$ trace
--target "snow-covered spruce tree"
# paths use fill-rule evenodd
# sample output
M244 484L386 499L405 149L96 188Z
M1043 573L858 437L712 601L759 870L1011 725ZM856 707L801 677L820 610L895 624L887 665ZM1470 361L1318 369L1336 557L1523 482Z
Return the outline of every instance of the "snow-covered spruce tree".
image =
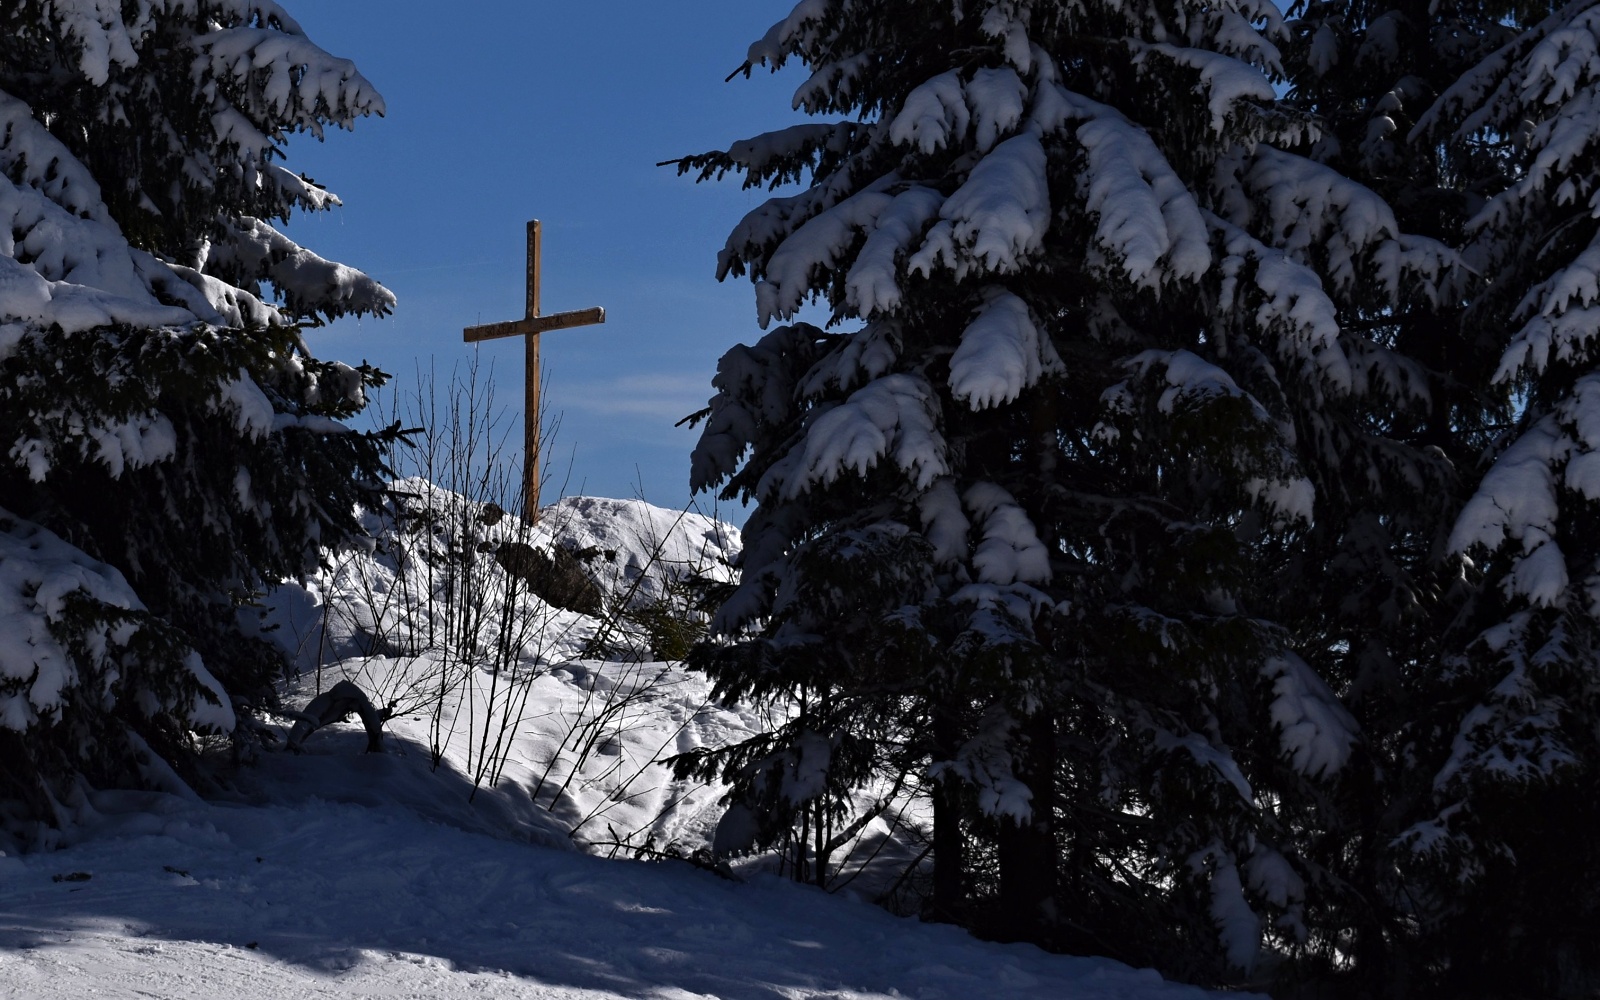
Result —
M1450 532L1474 481L1472 469L1511 406L1509 394L1489 384L1498 352L1479 330L1462 325L1465 304L1481 285L1478 275L1426 240L1400 240L1392 249L1416 262L1409 269L1353 270L1336 264L1346 246L1312 231L1294 239L1328 264L1319 266L1340 304L1341 337L1358 382L1357 405L1321 406L1297 416L1297 434L1317 498L1315 521L1296 537L1274 582L1278 594L1258 609L1290 629L1299 653L1337 690L1363 735L1335 783L1300 801L1307 811L1285 816L1295 827L1315 833L1300 839L1301 856L1320 882L1306 944L1285 979L1341 979L1347 989L1367 995L1405 995L1426 981L1445 935L1422 933L1410 852L1397 841L1431 797L1429 761L1460 717L1441 694L1439 664L1460 611L1476 592L1477 580L1448 546ZM1411 134L1418 119L1459 75L1500 43L1475 9L1451 4L1330 2L1293 5L1285 54L1288 106L1319 123L1293 150L1347 179L1318 193L1291 186L1281 191L1306 204L1326 196L1345 228L1377 225L1458 247L1496 167L1489 156L1447 162L1439 145Z
M239 621L240 607L266 584L313 569L322 550L360 537L352 509L380 480L382 435L354 433L339 421L360 410L379 373L311 358L299 329L320 317L389 311L394 297L365 275L302 250L273 226L295 209L318 210L338 203L326 190L280 166L285 138L383 111L382 100L351 64L319 50L276 3L247 0L21 0L0 11L0 296L0 617L0 818L8 827L62 821L79 784L154 781L182 760L193 732L232 729L236 705L266 696L281 661Z
M1600 768L1600 331L1600 4L1576 3L1553 10L1543 7L1478 10L1474 33L1494 44L1438 99L1412 132L1416 142L1437 144L1462 186L1481 195L1466 226L1465 256L1484 281L1463 319L1468 336L1490 346L1493 384L1516 402L1515 418L1470 469L1476 489L1460 514L1449 544L1477 562L1483 588L1461 610L1443 659L1436 697L1449 723L1428 763L1425 816L1403 836L1427 902L1420 914L1435 932L1443 993L1588 997L1599 987L1600 855L1592 833L1600 817L1593 790Z
M1272 4L806 1L751 49L748 66L800 61L812 72L795 101L815 116L850 116L760 136L680 163L703 177L743 170L748 184L806 181L801 193L772 199L738 225L721 257L721 272L754 278L760 323L787 319L813 295L830 308L829 329L787 324L723 357L694 464L693 485L753 499L740 585L714 623L727 640L698 656L727 696L794 700L800 709L779 733L680 761L683 769L725 776L756 840L779 838L808 807L841 820L880 760L923 775L934 803L932 913L996 934L1120 956L1207 978L1255 965L1263 933L1287 948L1307 939L1307 893L1323 888L1297 851L1305 814L1357 745L1357 725L1267 608L1297 614L1281 597L1313 518L1318 483L1338 475L1342 432L1404 407L1415 372L1382 336L1351 320L1408 303L1415 285L1434 288L1453 261L1441 243L1406 235L1379 196L1300 154L1316 130L1277 107L1272 86L1285 27Z

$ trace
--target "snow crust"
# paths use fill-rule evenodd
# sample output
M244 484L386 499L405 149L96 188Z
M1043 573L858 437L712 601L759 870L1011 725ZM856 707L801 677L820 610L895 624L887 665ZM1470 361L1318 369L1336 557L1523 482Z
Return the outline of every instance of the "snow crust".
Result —
M667 598L670 586L694 576L728 583L736 577L732 565L742 547L741 533L732 525L695 511L669 510L639 501L591 497L565 497L541 512L541 531L549 534L550 544L574 551L598 549L604 564L597 581L612 594L631 593L633 602L646 604Z
M841 348L830 353L813 367L800 384L799 391L804 396L822 396L831 385L845 390L854 388L864 381L875 379L889 371L899 357L901 346L901 327L897 321L881 320L869 323L851 335Z
M1219 845L1216 852L1221 856L1212 874L1210 886L1211 890L1210 913L1216 925L1230 963L1240 969L1247 971L1253 970L1259 957L1262 921L1250 906L1243 893L1243 885L1237 865L1222 853Z
M1028 89L1012 67L978 69L964 82L959 71L952 70L936 76L913 89L903 101L897 114L889 125L889 137L896 144L912 147L927 155L962 141L970 129L977 152L988 153L1000 137L1013 130L1023 118Z
M787 237L767 261L763 280L756 284L758 323L764 329L774 318L787 319L792 317L811 288L814 271L830 269L848 247L859 230L870 228L895 199L881 189L895 182L891 175L867 189L812 217Z
M901 305L902 295L897 278L898 261L931 220L936 217L944 200L942 195L930 188L913 186L898 194L874 219L874 226L856 257L846 277L847 302L865 316L895 311Z
M349 60L331 56L298 31L245 24L213 31L196 37L192 44L198 55L215 77L253 84L249 90L251 108L294 129L305 129L320 137L322 131L321 116L328 115L345 126L361 115L386 113L384 100ZM250 5L235 0L234 7L248 10ZM226 134L226 138L241 139L240 135Z
M803 45L813 37L828 13L829 0L800 0L785 18L776 23L748 49L747 60L751 65L767 65L775 70L781 66L789 50Z
M1031 11L1031 4L1017 0L999 0L985 11L980 29L989 36L1003 41L1003 55L1008 63L1022 73L1027 74L1033 67L1035 53L1027 34L1027 21Z
M144 607L119 570L93 559L48 530L0 508L0 726L22 734L43 720L58 720L71 699L87 699L104 704L113 703L121 687L131 697L168 710L183 710L196 729L232 730L235 720L229 700L196 653L189 653L181 660L191 683L204 692L186 705L163 705L153 693L135 684L124 684L118 653L144 625L136 616L116 612L142 612ZM54 632L72 611L74 602L86 602L101 613L86 629L86 650L69 649Z
M1280 357L1295 363L1304 375L1341 393L1353 389L1356 375L1340 340L1337 304L1328 295L1317 272L1282 251L1272 249L1243 230L1213 217L1215 226L1223 236L1226 255L1221 262L1220 303L1226 311L1246 312L1252 302L1260 303L1248 319ZM1249 274L1248 290L1240 279Z
M1139 353L1126 362L1126 366L1142 374L1159 365L1164 371L1164 381L1166 385L1157 401L1157 409L1164 414L1171 414L1192 403L1215 397L1247 398L1259 420L1266 419L1266 412L1257 401L1247 396L1227 372L1190 351L1150 349Z
M973 513L973 523L980 528L981 538L972 556L972 563L981 582L1000 585L1019 583L1043 584L1050 580L1049 552L1039 538L1031 519L1008 491L994 483L980 482L970 486L962 498L964 506Z
M1244 486L1246 493L1263 503L1274 512L1285 523L1312 523L1314 518L1315 498L1315 488L1313 483L1305 477L1281 478L1258 477L1245 480Z
M970 115L959 71L949 70L919 85L906 96L897 115L890 123L890 137L896 144L914 147L925 154L933 153L965 135L970 123Z
M1551 606L1561 601L1570 578L1557 540L1559 513L1557 467L1573 449L1573 443L1553 416L1546 416L1532 426L1499 456L1461 512L1450 537L1450 547L1459 553L1480 545L1493 551L1512 541L1521 543L1514 570L1504 583L1508 592L1523 595L1538 605ZM1600 404L1600 379L1590 375L1588 398ZM1583 478L1593 466L1583 461L1574 472ZM1578 481L1592 486L1586 477Z
M1111 108L1056 88L1064 113L1090 119L1075 130L1088 155L1086 209L1097 218L1096 240L1134 283L1155 288L1165 276L1178 281L1197 279L1213 264L1209 238L1198 204L1145 131Z
M966 180L939 208L940 222L931 228L921 248L907 262L908 271L929 274L941 263L955 271L957 278L979 270L1000 274L1021 271L1025 259L1038 253L1050 223L1050 204L1044 151L1038 135L1029 131L1000 143L973 167Z
M1190 757L1194 762L1212 770L1230 785L1244 804L1255 806L1255 796L1251 786L1229 749L1214 745L1199 733L1176 734L1159 729L1155 734L1156 745L1163 750L1180 750Z
M690 490L701 491L732 474L757 433L757 427L781 423L795 408L793 380L786 367L787 354L803 348L803 342L819 337L822 332L806 324L779 327L764 336L754 345L738 345L720 357L712 384L717 391L711 399L704 429L691 455Z
M962 334L961 341L950 361L950 385L953 396L979 410L1012 402L1026 389L1037 383L1045 373L1060 373L1064 367L1049 339L1036 326L1026 303L1016 295L998 287L991 287L978 313Z
M985 815L1010 818L1020 823L1029 821L1032 815L1032 791L1015 776L1012 768L1011 733L1017 723L1007 712L992 708L980 722L977 733L960 748L952 761L935 761L928 770L930 779L937 782L947 776L957 777L966 785L977 790L978 807Z
M1148 57L1155 55L1176 64L1198 70L1201 84L1206 93L1211 127L1215 133L1224 134L1229 117L1241 103L1247 100L1271 102L1276 96L1271 83L1259 69L1229 54L1162 43L1146 44L1130 40L1128 44L1135 50L1137 63L1156 62ZM1261 37L1247 21L1240 25L1243 18L1230 22L1239 30L1239 34L1251 36L1258 41L1252 48L1262 52L1271 47L1260 44ZM1162 68L1155 68L1153 72L1170 72Z
M1259 844L1246 864L1247 884L1275 907L1288 908L1304 900L1305 882L1283 855L1263 844Z
M556 549L581 554L586 573L606 601L641 609L668 598L675 587L693 576L724 583L734 580L743 538L738 528L698 512L665 510L641 501L569 496L544 509L533 527L503 512L498 520L483 502L474 502L418 478L407 478L390 485L398 506L387 512L365 512L362 524L378 541L374 551L341 554L302 584L284 583L267 597L269 634L294 658L301 672L315 671L321 662L357 658L397 646L417 648L417 636L446 634L447 594L451 588L481 585L485 604L526 620L520 631L529 663L539 668L577 658L602 627L594 617L547 605L524 586L517 590L490 555L500 544L515 543L552 557ZM477 646L494 645L499 623L488 619L476 623ZM484 558L467 560L464 553L483 550Z
M758 489L762 495L776 493L790 499L818 484L829 485L847 471L863 476L887 457L921 490L948 471L945 442L937 427L937 402L931 386L922 377L898 372L876 380L853 393L846 401L821 413L808 427L803 444L770 469Z
M1545 691L1538 676L1570 655L1562 648L1567 637L1562 628L1542 641L1533 637L1534 614L1520 610L1480 635L1475 645L1496 658L1499 678L1480 701L1464 714L1452 743L1450 755L1434 777L1434 790L1450 794L1464 781L1480 778L1516 784L1537 781L1579 761L1563 732L1567 710L1562 697ZM1430 842L1445 835L1447 816L1433 823L1438 829L1419 828L1417 849L1426 850Z
M969 539L972 524L963 510L960 496L953 481L948 478L941 478L933 483L918 499L918 510L924 535L933 546L935 560L943 565L965 561L970 555Z
M209 260L241 266L245 273L267 281L283 292L287 306L296 311L317 311L329 316L348 314L387 314L396 304L394 294L355 268L325 259L296 243L264 221L249 217L243 217L230 227L226 240L211 244Z
M1535 374L1543 372L1552 360L1572 361L1587 357L1600 326L1600 240L1582 251L1567 265L1529 291L1516 311L1516 317L1527 321L1509 341L1494 380L1504 382L1522 373Z
M1359 737L1359 725L1327 685L1306 662L1294 654L1285 652L1270 658L1262 668L1263 675L1272 680L1274 697L1270 711L1272 722L1279 732L1280 747L1297 772L1312 778L1329 778L1338 772L1348 760Z
M1316 263L1335 291L1350 295L1359 283L1381 289L1391 303L1399 304L1407 289L1421 289L1427 295L1442 287L1441 279L1462 264L1459 255L1438 241L1401 233L1393 212L1378 194L1317 162L1263 146L1256 150L1250 166L1240 176L1269 235L1269 242L1298 263Z
M0 676L9 681L0 700L0 724L17 732L26 732L43 714L60 711L68 691L80 682L80 669L74 658L52 633L50 626L64 618L67 597L80 594L110 607L128 610L143 606L117 570L93 560L49 532L0 509L0 584ZM100 691L90 692L90 697L109 697L112 678L105 678Z
M0 319L42 327L58 324L69 333L115 322L149 326L194 322L194 308L214 316L191 287L185 296L170 271L163 275L158 261L129 247L104 207L97 182L75 157L34 118L31 107L0 91ZM155 291L174 291L192 309L163 304Z
M318 258L260 220L217 219L230 236L208 250L212 265L243 262L248 279L241 288L204 272L206 261L182 263L131 247L106 208L96 179L38 119L26 102L0 91L0 322L22 323L31 334L57 327L69 335L115 324L141 327L284 324L293 318L283 312L386 313L394 306L394 296L363 273ZM318 209L339 203L336 198L274 163L285 129L320 134L325 119L347 127L360 115L384 113L383 100L348 60L334 58L306 39L293 19L272 2L225 0L209 5L216 26L231 19L241 23L188 38L189 52L166 53L164 59L195 59L196 96L214 131L184 149L186 183L213 187L217 169L238 169L256 186L281 192L285 204ZM137 67L154 20L192 13L192 4L143 0L117 5L100 0L59 0L47 13L79 47L77 71L96 88ZM267 302L255 282L265 280L284 298L284 308ZM123 114L122 98L112 93L108 114ZM237 84L229 98L219 95L218 79ZM238 162L223 163L218 147L227 147ZM252 122L268 123L272 135Z

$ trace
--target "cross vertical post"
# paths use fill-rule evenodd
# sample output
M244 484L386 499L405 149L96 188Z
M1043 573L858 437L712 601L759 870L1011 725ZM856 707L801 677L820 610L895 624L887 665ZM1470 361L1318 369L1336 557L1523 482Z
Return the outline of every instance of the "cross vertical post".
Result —
M535 334L524 336L525 356L524 472L523 476L524 520L530 524L537 520L541 489L541 459L542 451L540 337ZM527 222L526 319L530 321L540 316L540 296L542 253L541 223L537 220Z
M540 299L542 252L541 224L537 219L527 223L527 266L525 315L522 320L496 323L464 328L464 341L469 343L512 336L524 336L525 352L525 382L523 516L529 524L537 519L541 484L540 469L540 450L542 443L540 416L540 379L539 334L551 330L605 323L605 312L601 307L542 316Z

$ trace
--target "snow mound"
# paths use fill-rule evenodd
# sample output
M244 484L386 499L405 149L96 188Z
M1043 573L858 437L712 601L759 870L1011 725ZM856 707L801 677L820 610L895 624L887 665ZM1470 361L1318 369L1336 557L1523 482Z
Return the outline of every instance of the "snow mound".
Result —
M545 666L580 657L602 631L610 641L630 639L620 614L682 596L682 586L696 576L712 582L733 582L742 539L737 527L697 513L659 508L642 501L571 496L545 509L531 526L492 502L472 500L415 477L393 482L385 509L364 512L364 525L375 540L373 551L331 554L322 570L304 581L285 583L265 598L264 628L293 658L300 673L352 658L416 653L463 640L463 629L471 631L474 645L507 640ZM515 550L552 558L558 550L575 555L602 598L598 617L547 604L515 575L517 560L505 558ZM510 612L492 620L479 613L490 608Z
M264 599L263 628L294 660L280 715L267 715L261 760L238 781L241 799L260 804L317 799L366 805L397 801L418 815L439 818L459 799L475 803L467 829L497 837L608 852L641 847L694 849L708 843L720 813L721 789L675 779L664 761L675 754L745 738L768 724L753 713L711 705L709 681L653 654L656 645L636 611L649 608L658 629L663 618L691 634L705 619L680 588L697 574L716 582L732 580L740 539L738 529L703 515L657 508L644 502L575 496L550 507L531 526L490 501L475 501L415 478L395 481L383 509L362 512L374 544L370 550L339 554L305 582L283 584ZM389 713L385 760L324 772L327 757L360 757L366 739L355 723L314 732L300 757L276 752L307 702L345 679ZM601 595L592 613L553 606L527 578L541 570L537 558L570 553Z
M599 549L595 581L610 593L632 592L635 603L649 603L666 598L669 586L697 575L720 582L735 580L732 564L741 549L740 531L732 525L695 512L663 509L642 501L589 497L568 497L541 511L539 527L549 533L551 542L574 552Z

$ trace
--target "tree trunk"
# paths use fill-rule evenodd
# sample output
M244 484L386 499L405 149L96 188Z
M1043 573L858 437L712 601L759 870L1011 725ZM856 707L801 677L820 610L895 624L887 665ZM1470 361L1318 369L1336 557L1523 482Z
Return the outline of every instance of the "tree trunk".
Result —
M1055 766L1055 737L1053 720L1043 712L1025 718L1018 729L1017 777L1032 791L1032 814L1027 822L1002 822L997 842L1000 871L1000 909L994 930L997 940L1042 942L1047 938L1057 883L1054 776Z
M933 797L933 854L934 862L932 899L928 915L930 919L940 922L960 923L964 905L964 887L965 848L961 827L961 798L959 782L950 776L938 781ZM960 735L958 722L949 710L939 710L934 714L933 727L936 760L952 760L959 747Z
M1047 700L1046 706L1021 719L1016 735L1014 774L1032 792L1030 820L1021 823L1002 821L997 840L1000 908L995 925L999 940L1048 942L1058 886L1058 852L1056 824L1056 782L1058 761L1055 719ZM1018 493L1039 538L1053 557L1057 553L1058 530L1048 511L1048 487L1056 478L1059 455L1056 397L1048 382L1033 392L1028 411L1032 471L1040 491L1034 496ZM1051 660L1054 642L1048 611L1034 620L1035 635L1045 664Z

